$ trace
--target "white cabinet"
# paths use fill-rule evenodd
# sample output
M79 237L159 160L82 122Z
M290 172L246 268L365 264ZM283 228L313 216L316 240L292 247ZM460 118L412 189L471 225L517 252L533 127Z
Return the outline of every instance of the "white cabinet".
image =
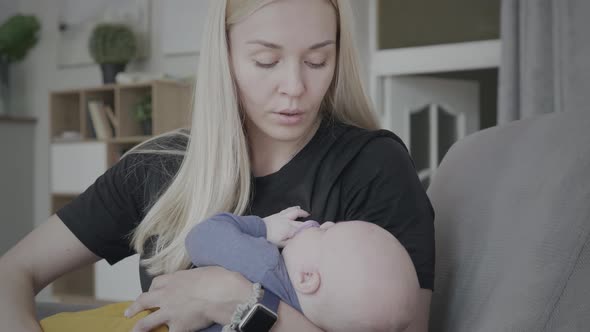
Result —
M368 8L368 36L370 52L369 88L371 97L383 127L392 131L401 137L410 150L421 179L426 187L443 157L454 142L480 129L496 125L497 69L500 63L501 43L497 36L499 23L499 2L482 0L465 2L463 8L457 3L444 5L424 0L409 2L389 0L371 0L365 3ZM440 11L436 9L448 5L459 6L461 10L456 12L452 10ZM451 22L450 26L437 26L437 22ZM474 21L470 16L482 18Z
M85 190L101 175L107 170L107 144L103 142L65 142L51 144L51 190L53 194L79 194Z
M399 77L391 76L384 79L384 103L380 113L380 119L383 127L396 133L407 145L413 158L421 181L427 187L445 153L454 142L479 129L479 86L477 82L465 80L456 80L427 77Z

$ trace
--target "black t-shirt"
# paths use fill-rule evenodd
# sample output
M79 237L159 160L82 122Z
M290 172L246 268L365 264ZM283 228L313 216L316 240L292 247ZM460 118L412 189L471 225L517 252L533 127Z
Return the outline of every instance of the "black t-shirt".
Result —
M253 190L251 202L246 214L264 217L274 214L288 207L299 206L312 214L307 218L319 221L364 220L380 225L392 233L406 248L415 266L421 288L433 289L434 269L434 211L417 175L413 162L401 140L395 134L385 130L370 131L331 120L326 119L306 146L289 162L278 171L266 176L253 178ZM57 215L88 249L112 264L135 253L130 246L130 235L146 214L151 202L166 188L182 162L182 156L137 154L126 156L101 176L83 193L69 204L57 211ZM175 143L186 146L188 139L179 137Z

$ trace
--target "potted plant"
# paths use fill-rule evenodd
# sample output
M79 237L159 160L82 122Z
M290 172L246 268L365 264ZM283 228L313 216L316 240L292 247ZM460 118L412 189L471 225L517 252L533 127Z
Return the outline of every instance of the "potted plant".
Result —
M103 76L103 82L106 84L115 82L115 78L118 73L124 71L126 66L137 54L137 42L136 37L131 28L124 24L114 23L104 23L96 26L92 31L89 43L89 50L94 61L100 65Z
M152 101L151 94L147 94L140 99L135 105L133 111L134 118L139 122L141 126L143 131L143 135L151 135L152 131Z
M18 14L7 19L0 27L0 114L8 111L10 105L9 100L10 95L9 84L10 77L9 74L10 64L24 59L30 49L35 46L38 41L38 33L40 29L40 24L38 20L35 16L28 16Z

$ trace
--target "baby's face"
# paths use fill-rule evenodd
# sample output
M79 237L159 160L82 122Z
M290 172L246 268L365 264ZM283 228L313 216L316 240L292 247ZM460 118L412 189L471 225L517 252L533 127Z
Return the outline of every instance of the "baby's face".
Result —
M308 273L318 273L320 281L319 286L315 292L297 294L305 314L319 312L326 318L322 327L326 330L340 330L353 322L369 321L375 324L384 326L390 323L392 312L414 309L415 295L419 287L413 264L404 247L387 231L374 224L362 221L346 221L337 223L325 223L320 226L305 229L289 240L283 252L288 271L294 285ZM354 327L355 332L369 329Z
M326 240L326 235L333 226L336 224L332 222L325 222L318 227L312 227L304 228L293 236L287 243L283 251L283 255L290 257L297 256L296 259L303 258L308 255L312 255L317 254L321 244Z

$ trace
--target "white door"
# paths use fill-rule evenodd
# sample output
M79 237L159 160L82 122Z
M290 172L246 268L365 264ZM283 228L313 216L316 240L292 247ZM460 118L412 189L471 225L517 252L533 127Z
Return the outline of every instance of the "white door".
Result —
M479 82L471 81L425 77L410 77L388 76L381 78L377 103L382 127L396 133L406 144L414 160L421 181L426 188L444 155L453 143L467 135L479 130Z

